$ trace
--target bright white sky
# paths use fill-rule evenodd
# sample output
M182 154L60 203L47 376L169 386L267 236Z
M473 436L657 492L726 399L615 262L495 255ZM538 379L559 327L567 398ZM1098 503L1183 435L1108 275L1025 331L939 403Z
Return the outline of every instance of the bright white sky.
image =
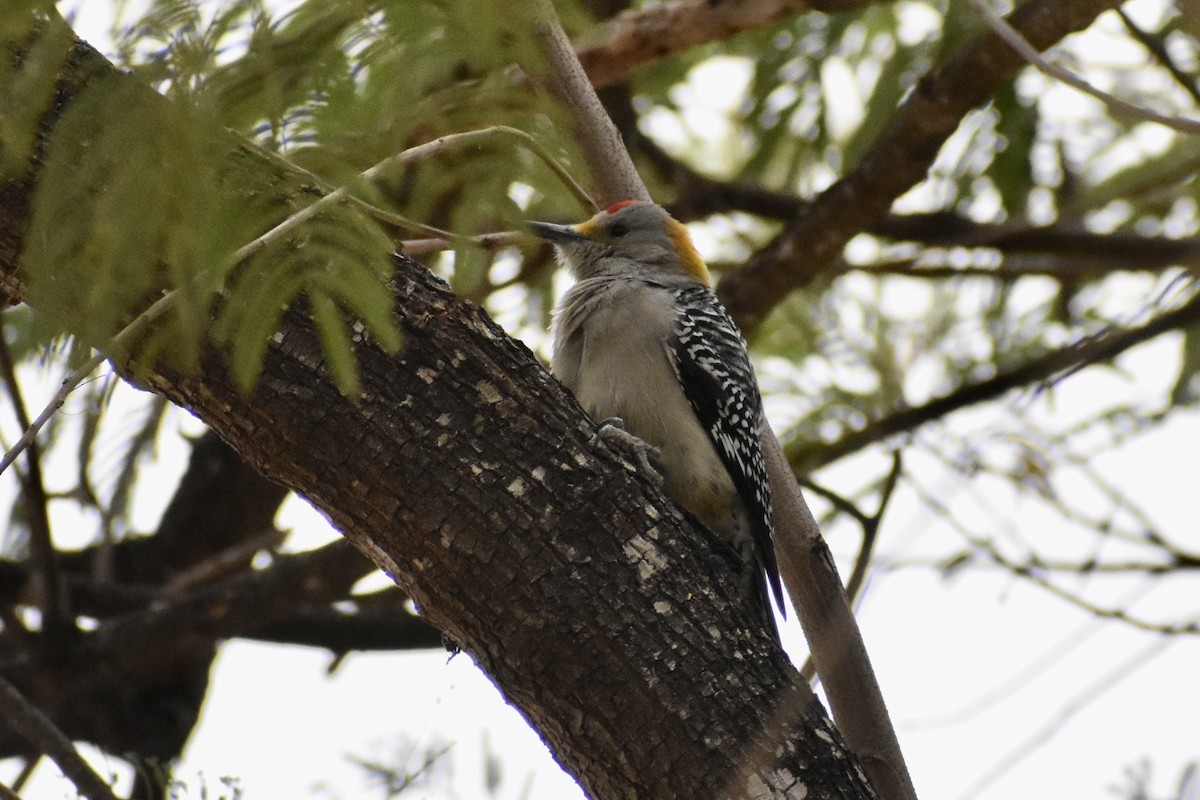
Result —
M874 578L859 611L861 624L919 793L924 800L1110 797L1128 767L1146 758L1154 767L1153 794L1172 797L1183 765L1200 759L1200 642L1196 637L1167 639L1114 624L1104 624L1023 582L973 569L947 580L931 570L912 569ZM235 776L246 798L375 798L351 757L394 763L411 750L414 766L428 749L450 748L434 783L404 795L417 798L481 797L568 800L582 793L555 764L536 736L464 655L448 661L445 653L353 656L327 677L328 653L234 641L222 647L203 716L176 776L187 784L178 797L221 796L223 776ZM1161 530L1181 541L1197 543L1194 500L1200 415L1188 413L1093 464L1151 511ZM1052 400L1023 400L962 413L952 420L955 431L981 448L1017 429L1011 415L1036 415L1063 427L1086 414L1097 397L1152 400L1177 373L1178 341L1161 341L1129 353L1119 364L1129 375L1083 373L1062 384ZM932 458L912 455L905 469L970 524L993 524L998 512L1019 522L1022 537L1072 544L1067 527L1039 504L985 480L966 486ZM961 547L961 538L905 488L892 501L879 547L882 557L936 557ZM1194 582L1134 580L1114 591L1112 601L1137 598L1134 608L1144 614L1197 606ZM162 485L143 492L139 515L149 529L182 465L185 447L176 440L160 456ZM319 515L292 499L279 522L296 532L289 546L301 550L334 536ZM837 464L817 477L848 494L885 468L879 458L863 456ZM22 795L28 800L63 798L71 789L51 768L42 766ZM108 3L88 2L76 26L95 43L102 43L110 14ZM849 559L857 546L857 530L844 526L827 531L836 554ZM794 616L782 627L786 646L798 664L806 651ZM484 762L488 751L500 759L502 784L492 792L485 787ZM0 779L11 780L16 767L0 764ZM195 430L195 422L176 415L180 430ZM4 417L5 435L11 439L12 420ZM700 234L701 251L712 243Z

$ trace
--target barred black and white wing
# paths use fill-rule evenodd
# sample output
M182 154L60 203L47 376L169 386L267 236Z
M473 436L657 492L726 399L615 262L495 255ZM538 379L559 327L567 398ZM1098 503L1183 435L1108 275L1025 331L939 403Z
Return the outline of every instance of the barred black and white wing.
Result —
M708 286L696 285L674 289L674 297L678 314L670 350L674 365L685 395L729 474L748 516L757 559L764 571L777 604L783 612L782 588L774 551L770 488L759 437L763 414L761 397L744 341L734 322Z

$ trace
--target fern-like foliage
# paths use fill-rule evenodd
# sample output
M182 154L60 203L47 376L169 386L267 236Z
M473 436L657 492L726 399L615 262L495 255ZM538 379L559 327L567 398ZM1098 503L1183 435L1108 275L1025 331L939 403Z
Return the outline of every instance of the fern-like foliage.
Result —
M511 27L497 0L439 3L393 0L382 4L340 0L303 3L281 16L259 1L237 0L220 4L164 0L118 32L117 52L130 74L101 74L73 99L41 145L44 152L22 260L31 298L91 346L110 350L113 337L165 293L170 293L170 311L133 352L113 354L136 367L164 358L190 370L210 342L225 349L238 385L251 389L284 309L303 297L320 333L331 373L345 393L358 392L351 342L356 321L384 348L400 347L388 281L396 231L374 219L412 218L467 234L520 225L524 212L510 197L510 188L541 168L508 145L481 147L368 184L357 174L407 148L446 134L503 123L531 130L555 147L553 111L511 72L514 58L529 63L537 57L526 32ZM8 48L26 51L6 85L17 108L45 109L70 37L49 15L43 32L29 26L4 33ZM364 203L335 202L285 234L272 234L247 258L240 250L339 185L349 185ZM17 166L38 139L37 113L0 127L4 153ZM462 257L453 274L469 288L485 273L491 257ZM247 162L275 159L277 182L247 181ZM556 204L565 196L542 172L543 197ZM569 146L560 141L556 148L569 160Z

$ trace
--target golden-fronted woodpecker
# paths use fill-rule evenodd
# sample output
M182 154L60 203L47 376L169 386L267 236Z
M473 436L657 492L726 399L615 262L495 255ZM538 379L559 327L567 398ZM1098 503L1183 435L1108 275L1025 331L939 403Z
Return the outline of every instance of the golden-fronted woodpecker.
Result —
M532 230L555 245L560 259L576 280L556 309L551 369L596 421L619 417L626 431L656 449L666 492L734 548L745 566L745 580L771 619L767 582L783 612L782 592L774 550L771 495L758 434L764 420L760 393L742 336L711 288L709 274L686 229L657 204L627 200L573 226L533 222Z

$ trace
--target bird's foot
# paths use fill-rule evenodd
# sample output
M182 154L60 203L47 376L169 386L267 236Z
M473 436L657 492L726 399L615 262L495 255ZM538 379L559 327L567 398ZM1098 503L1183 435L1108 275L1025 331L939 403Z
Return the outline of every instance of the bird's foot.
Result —
M596 432L598 437L631 462L632 466L651 477L657 485L663 485L663 468L659 449L625 430L624 421L617 417L610 417L600 422Z

